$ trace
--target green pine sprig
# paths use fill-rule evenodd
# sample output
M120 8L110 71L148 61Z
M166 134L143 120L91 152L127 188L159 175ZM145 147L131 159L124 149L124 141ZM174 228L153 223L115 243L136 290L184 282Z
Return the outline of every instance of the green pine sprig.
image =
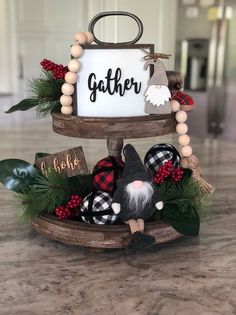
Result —
M203 215L206 209L207 199L209 195L201 189L200 185L191 178L184 178L183 180L177 183L169 181L165 182L158 186L160 192L161 198L166 206L173 208L173 207L177 208L179 212L185 213L194 209L200 216Z
M24 192L19 196L23 209L22 220L26 221L33 217L47 213L52 214L57 206L67 202L70 195L70 189L68 181L68 177L65 176L52 171L47 178L41 175L35 177L34 181L30 187L21 188Z
M63 80L59 79L54 79L51 71L47 71L43 70L43 74L42 76L38 78L34 78L33 80L29 81L30 92L31 98L37 100L38 104L36 108L39 115L39 116L45 116L52 111L56 111L60 109L60 96L62 95L61 88L64 82Z
M34 180L30 186L26 186L22 187L23 193L18 196L21 202L22 207L23 211L22 217L23 221L27 221L32 218L40 215L49 214L53 214L56 207L63 204L67 203L70 198L71 194L77 194L84 197L92 191L92 174L78 175L73 177L69 177L65 174L54 172L56 171L51 170L48 177L44 177L44 176L40 174L36 176Z
M169 181L163 183L159 185L160 196L164 203L164 206L161 212L163 218L177 231L182 234L187 235L197 236L199 232L200 226L200 221L199 216L203 215L206 203L206 199L209 195L203 191L198 183L194 181L191 177L186 177L180 182L176 183ZM155 217L156 220L160 219L160 215L157 210Z
M16 111L25 111L32 108L36 108L37 113L40 117L44 117L53 111L60 111L61 106L60 103L60 96L62 95L61 88L64 82L62 79L54 79L51 71L47 71L43 70L41 76L28 81L29 87L29 93L30 97L23 100L6 111L6 113L12 113Z

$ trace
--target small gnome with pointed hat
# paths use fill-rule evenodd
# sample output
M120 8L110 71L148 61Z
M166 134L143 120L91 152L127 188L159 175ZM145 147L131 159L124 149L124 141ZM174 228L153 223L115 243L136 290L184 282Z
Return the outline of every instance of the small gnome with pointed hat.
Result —
M163 203L160 199L159 192L156 187L152 185L152 178L146 170L138 154L135 149L131 144L127 144L124 148L125 164L124 170L121 178L117 180L117 188L113 197L112 209L117 215L119 212L120 219L129 225L132 234L132 238L128 246L137 250L149 247L155 243L155 238L150 235L144 234L144 222L150 218L157 209L160 210L163 208Z
M168 87L168 81L164 65L158 58L159 55L163 58L169 58L168 55L162 54L154 54L154 55L158 57L147 59L145 63L144 68L146 71L149 65L154 65L154 71L152 77L148 81L148 88L145 94L146 103L145 104L145 112L149 114L167 114L171 113L171 107L170 102L171 94Z

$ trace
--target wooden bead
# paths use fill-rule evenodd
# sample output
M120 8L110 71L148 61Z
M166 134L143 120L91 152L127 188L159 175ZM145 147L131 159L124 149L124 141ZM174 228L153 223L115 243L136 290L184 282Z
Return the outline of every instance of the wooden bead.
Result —
M73 101L72 97L71 96L63 95L60 97L60 104L63 106L71 106L71 105Z
M190 137L188 135L184 134L182 136L181 134L178 138L178 141L179 145L184 146L189 144L190 142Z
M186 134L188 130L188 128L187 124L183 123L178 123L176 126L176 132L181 135Z
M77 74L73 72L69 71L65 74L65 81L70 84L75 84L77 81Z
M86 38L87 40L85 33L83 32L77 32L77 34L76 32L74 36L75 42L76 40L78 44L82 44L82 45L86 43Z
M68 65L68 69L72 72L78 72L80 68L80 62L78 60L74 59L73 59L69 61Z
M175 100L171 100L170 105L171 103L171 108L172 112L177 112L180 108L180 103L179 102Z
M83 48L79 45L75 45L71 46L71 55L75 58L79 58L83 53Z
M62 86L61 90L64 95L69 96L73 94L74 92L74 87L73 85L68 83L64 83Z
M183 157L187 157L191 155L192 155L192 147L189 145L185 145L187 146L184 146L180 149L181 153L181 154Z
M90 44L94 41L94 37L92 33L90 32L85 32L86 38L86 44Z
M67 114L68 115L72 114L73 110L73 107L71 106L62 106L61 109L61 113L63 114Z
M181 110L177 111L177 112L175 116L177 122L182 123L186 121L187 119L187 113L184 111Z

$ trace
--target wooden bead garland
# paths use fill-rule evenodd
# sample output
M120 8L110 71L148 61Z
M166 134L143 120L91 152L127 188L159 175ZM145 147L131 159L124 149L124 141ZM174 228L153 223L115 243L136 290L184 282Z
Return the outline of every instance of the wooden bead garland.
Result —
M61 109L61 113L64 114L68 115L72 114L73 110L72 104L73 102L72 96L71 96L74 92L74 88L73 83L74 85L77 81L78 77L77 72L79 71L80 67L80 62L76 59L79 58L83 53L83 48L79 45L90 44L93 42L94 38L92 33L88 32L77 32L74 36L75 41L76 43L72 46L71 47L71 54L74 59L71 59L68 64L68 67L69 71L65 74L65 78L64 78L66 83L63 84L61 90L63 94L60 98L60 102L62 106Z
M187 113L185 111L181 110L179 110L178 112L177 110L175 117L177 122L180 123L184 123L187 119Z
M73 72L70 71L66 73L65 76L65 81L70 84L75 84L77 81L77 74Z
M186 145L182 147L181 148L180 150L182 157L187 157L191 155L192 153L192 147L190 145Z
M83 48L79 45L75 45L71 46L71 55L75 58L79 58L83 53Z
M79 61L75 59L71 59L68 64L68 68L71 72L75 72L75 73L79 71L80 67L80 63Z
M83 32L77 32L76 34L75 32L74 38L77 43L82 45L86 43L87 38L85 33Z
M180 135L178 139L178 142L180 146L184 146L189 144L190 142L190 137L186 134L182 135Z
M60 98L60 102L62 106L71 106L73 101L71 96L62 95Z
M180 135L186 134L188 130L188 128L187 124L183 123L178 123L176 126L176 132Z
M64 95L68 96L73 94L74 92L74 87L73 85L68 83L64 83L62 86L61 90Z
M94 37L92 33L90 32L85 32L86 40L86 44L90 44L94 41Z
M177 134L179 135L178 140L178 141L180 148L180 152L182 156L183 159L192 155L192 147L189 145L190 141L190 137L186 134L188 130L188 127L186 123L185 123L187 119L187 113L184 111L180 109L180 104L177 100L172 100L171 102L171 106L172 112L175 112L175 118L177 122L176 129Z
M62 106L61 109L61 113L64 114L68 115L72 114L73 110L72 106Z
M171 100L170 104L171 102L171 108L172 112L176 112L180 110L180 103L179 102L175 100Z

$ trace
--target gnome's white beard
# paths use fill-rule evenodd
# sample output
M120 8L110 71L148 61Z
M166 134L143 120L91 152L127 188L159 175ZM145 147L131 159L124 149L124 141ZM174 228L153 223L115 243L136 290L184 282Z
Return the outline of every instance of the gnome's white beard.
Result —
M144 182L142 186L143 187L134 187L133 183L129 183L126 187L126 191L128 198L128 203L130 210L131 208L133 212L138 212L144 208L146 204L150 203L154 191L152 185L148 182Z
M167 86L161 85L153 85L149 86L145 94L146 98L146 101L148 101L153 105L159 106L165 104L165 101L169 101L169 100L171 96L170 92Z

